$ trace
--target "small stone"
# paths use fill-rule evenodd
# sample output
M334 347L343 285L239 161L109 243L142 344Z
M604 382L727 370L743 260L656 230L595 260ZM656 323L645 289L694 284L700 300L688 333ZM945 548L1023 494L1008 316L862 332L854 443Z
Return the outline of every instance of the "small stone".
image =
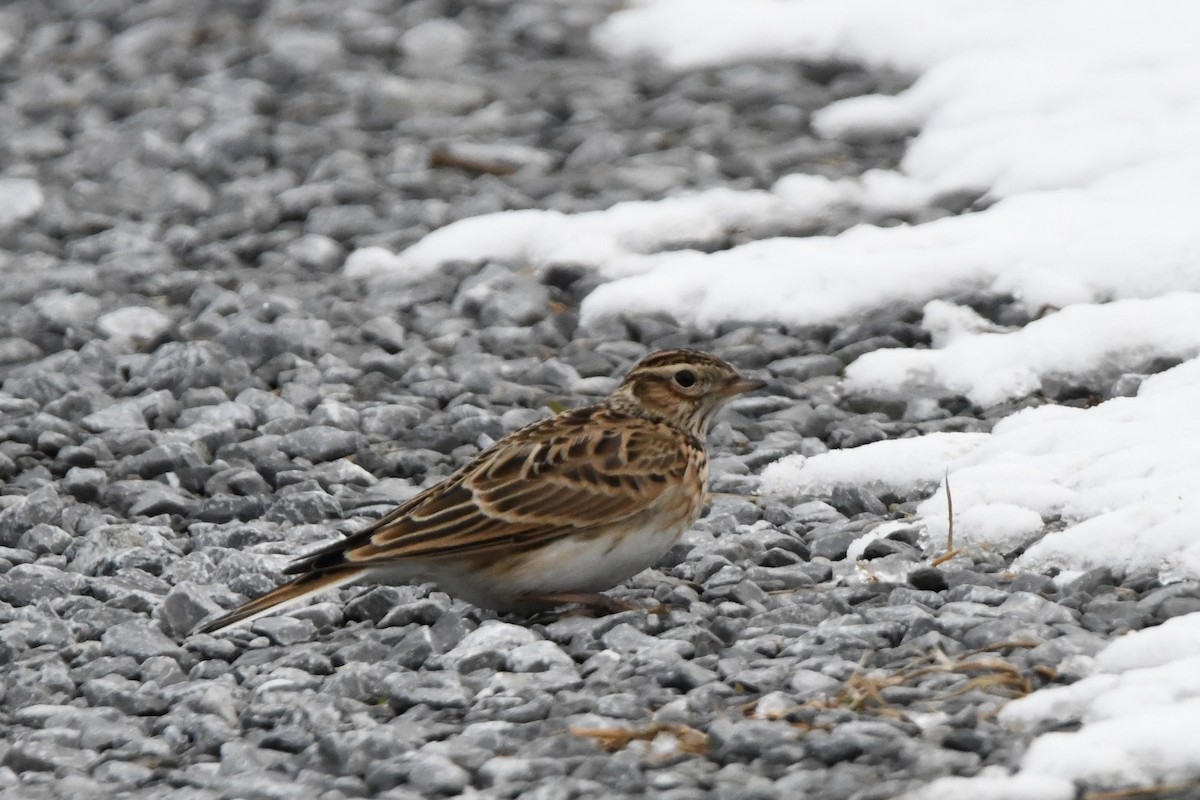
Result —
M169 686L183 681L186 677L179 665L174 659L166 656L155 656L147 659L141 666L140 674L142 679L147 682L152 681L160 687Z
M280 440L280 448L290 457L303 457L314 463L340 458L350 455L356 451L358 442L358 435L354 432L327 426L313 426L284 435Z
M179 491L165 487L161 489L151 489L142 493L129 508L128 512L131 517L153 517L162 514L171 514L181 516L191 516L199 505L197 500L187 497Z
M529 783L539 778L538 773L530 759L508 756L497 756L486 761L479 769L479 774L485 786L494 786L503 787Z
M243 390L235 397L235 402L252 410L259 425L277 419L298 415L298 409L291 403L274 393L252 387Z
M393 607L383 606L385 616L377 623L377 627L403 627L411 624L430 625L436 622L446 611L446 604L429 597L426 597L407 602L401 602Z
M498 265L489 265L476 274L464 280L454 301L453 308L460 313L477 316L484 326L530 326L547 316L549 312L549 294L546 287L533 279Z
M357 431L359 424L359 415L358 411L345 404L335 400L327 399L320 402L310 415L314 425L331 427L349 431Z
M852 760L867 752L871 749L871 742L860 737L822 731L815 731L806 739L806 749L809 754L827 766L831 766L838 763Z
M153 341L169 329L172 323L170 318L156 309L143 306L131 306L105 313L98 318L96 323L98 331L109 339L134 345Z
M38 181L26 178L2 178L0 182L0 226L6 226L30 218L42 208L44 201L44 194Z
M22 535L17 543L17 547L39 555L46 554L62 554L74 540L70 533L57 526L44 523L39 523Z
M342 508L336 499L323 491L316 490L312 491L301 491L279 496L271 508L272 518L278 517L296 524L306 524L319 523L331 519L336 519L342 517Z
M166 539L171 530L155 526L129 523L114 525L102 525L92 529L76 540L67 553L69 566L72 571L87 575L97 575L110 574L124 566L157 564L159 568L152 571L157 573L168 558L180 556L179 550Z
M203 500L194 514L196 519L204 522L221 523L237 520L245 521L261 517L267 506L266 500L261 497L247 497L224 494L220 494Z
M140 663L148 658L156 656L167 656L177 659L183 655L183 650L146 619L134 619L114 626L105 631L101 638L102 649L107 655L130 655Z
M155 612L155 616L172 636L180 637L192 631L202 620L216 615L224 609L212 599L210 588L188 581L182 581L172 587Z
M458 795L470 784L470 774L444 756L436 754L422 754L414 757L409 763L407 782L424 797L439 795Z
M1069 609L1030 592L1014 592L1002 601L999 606L1002 613L1015 619L1046 624L1077 624L1078 616Z
M540 640L516 646L507 653L504 663L507 670L519 673L542 672L554 669L575 669L576 665L573 659L558 646L550 641Z
M273 644L281 646L289 646L312 640L316 633L316 627L311 621L287 616L272 616L257 620L253 624L253 631L267 636Z
M452 67L460 63L471 49L473 41L472 34L460 24L450 19L437 18L424 21L407 30L400 38L399 47L406 60L413 64L428 68L442 69Z
M415 406L398 404L371 407L363 410L360 414L361 428L365 434L386 439L397 439L421 423L427 412Z
M953 729L942 739L942 745L948 749L966 752L981 752L985 750L986 742L985 738L975 731L964 729Z
M7 571L0 582L0 600L15 606L26 606L44 598L64 597L80 593L87 583L82 576L40 564L20 564Z
M125 399L87 415L81 421L81 425L88 431L95 433L133 428L146 429L148 420L166 416L174 412L178 407L178 402L170 392L163 390L138 397Z
M64 503L52 486L46 486L31 493L18 503L5 509L0 514L0 545L11 547L16 545L23 534L36 525L45 523L53 524L58 522Z
M862 552L862 560L871 560L886 557L892 555L899 556L908 560L917 561L921 556L921 550L905 543L888 538L881 538L869 542Z
M480 669L494 670L504 662L510 650L519 646L531 644L537 640L534 634L525 627L490 620L483 623L480 627L466 635L455 647L444 655L441 660L462 673L468 673Z
M181 393L190 388L198 388L221 385L224 372L230 365L229 352L211 342L184 342L174 341L163 344L152 353L138 374L132 377L131 383L167 392L168 396L174 398L173 392Z
M859 531L841 530L835 530L814 538L810 545L810 551L812 558L820 557L835 561L845 560L850 544L859 536Z
M403 604L404 599L399 588L391 586L375 586L360 593L347 603L344 609L345 618L350 620L378 622L386 617L390 612Z
M336 486L371 486L377 482L376 478L369 472L356 464L344 459L340 459L335 461L323 463L315 467L309 472L310 476L319 482L324 489L328 490Z
M420 626L408 631L388 655L388 660L396 665L413 670L421 669L435 652L435 644L429 628L425 626Z
M331 271L341 264L344 256L344 250L338 242L330 237L312 233L306 233L289 243L285 249L286 256L302 266L325 271Z
M114 470L114 474L118 477L136 476L144 478L153 478L168 472L179 472L204 465L204 460L191 445L181 442L166 442L135 456L126 457L119 462Z
M102 494L107 484L107 475L104 470L96 468L87 468L79 466L73 466L67 473L61 485L66 492L81 502L89 502L98 499Z
M779 744L797 739L799 733L786 721L773 721L717 719L708 728L711 757L723 761L734 759L741 761L749 761L760 756L765 751ZM815 731L807 736L814 736Z
M37 449L41 452L51 456L55 455L65 448L73 445L74 443L70 437L52 430L44 430L38 435L36 443Z
M406 334L405 328L391 316L377 316L360 326L359 331L365 341L378 345L390 354L400 352L403 347Z
M887 508L874 494L860 487L846 486L838 486L833 489L831 496L831 502L833 506L846 516L851 517L864 512L881 517L887 513Z
M843 362L835 356L818 354L779 359L768 364L768 369L775 375L797 381L805 381L811 378L821 376L833 376L840 375L844 368Z
M419 704L425 705L435 709L446 708L464 708L469 704L470 699L464 686L456 673L444 672L432 672L426 673L409 672L405 673L393 673L384 680L382 688L394 707L402 711Z
M0 364L17 364L38 360L43 354L38 346L22 338L16 337L1 337L0 342Z
M83 694L93 706L110 706L130 715L161 714L167 707L165 699L157 691L151 690L147 691L141 683L115 674L110 674L97 678L84 681L80 688Z
M1113 599L1108 595L1099 597L1088 603L1080 621L1083 628L1089 631L1099 633L1109 633L1126 630L1138 630L1147 626L1153 622L1153 617L1138 608L1136 602L1124 602Z
M918 589L935 592L945 591L949 586L945 575L937 568L924 567L912 570L908 574L908 581L910 585Z

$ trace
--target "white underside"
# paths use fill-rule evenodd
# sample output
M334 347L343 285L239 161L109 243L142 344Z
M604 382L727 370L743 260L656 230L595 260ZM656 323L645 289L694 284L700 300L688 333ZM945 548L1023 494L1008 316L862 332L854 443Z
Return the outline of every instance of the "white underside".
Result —
M525 608L520 596L529 594L580 593L601 592L656 564L689 526L684 525L671 530L648 526L628 533L616 543L609 537L565 538L529 554L530 562L518 570L498 575L469 573L450 564L423 562L368 569L267 609L234 623L230 628L247 626L263 616L279 613L324 592L359 581L392 584L431 582L451 595L480 607L503 611Z
M599 592L613 587L658 562L689 526L668 530L655 526L631 531L617 543L606 537L567 537L529 554L530 562L518 570L494 576L488 574L468 573L449 565L408 565L378 571L371 575L372 581L402 583L424 580L432 582L451 595L481 607L498 610L522 609L521 595L574 592L581 593Z

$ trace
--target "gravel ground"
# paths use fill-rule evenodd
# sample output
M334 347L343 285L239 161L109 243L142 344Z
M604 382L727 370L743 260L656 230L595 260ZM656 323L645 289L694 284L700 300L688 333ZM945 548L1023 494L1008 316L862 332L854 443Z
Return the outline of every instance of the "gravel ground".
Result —
M917 499L850 490L823 498L757 498L758 472L776 458L936 430L985 430L1009 408L982 412L961 400L876 404L842 394L841 367L864 351L925 342L913 308L832 329L731 326L703 334L648 315L580 328L576 309L596 279L566 264L535 275L516 264L453 265L416 286L368 286L339 275L347 253L370 244L398 250L454 219L509 208L593 209L697 186L765 187L791 170L848 176L898 160L902 142L826 142L809 137L807 115L835 98L902 87L902 80L841 65L754 64L672 77L650 65L612 65L589 50L587 32L615 3L528 2L26 1L0 9L0 116L0 378L0 796L7 798L406 798L466 795L511 798L888 798L941 776L1012 763L1021 746L992 720L1004 700L1077 675L1079 661L1117 633L1200 609L1200 587L1096 570L1066 584L1008 571L1009 554L972 550L942 565L914 528L899 528L848 562L847 547L882 521L904 519ZM445 475L496 438L557 408L598 397L648 351L686 344L716 353L770 382L766 392L736 401L712 433L715 498L708 513L660 565L613 592L665 610L592 616L495 617L426 587L356 587L225 637L185 635L202 618L273 586L288 557L359 525ZM849 208L817 229L731 231L728 239L837 231L865 219ZM961 298L992 318L1014 321L1004 298ZM1059 402L1081 402L1112 387L1063 387ZM918 220L958 210L930 207Z

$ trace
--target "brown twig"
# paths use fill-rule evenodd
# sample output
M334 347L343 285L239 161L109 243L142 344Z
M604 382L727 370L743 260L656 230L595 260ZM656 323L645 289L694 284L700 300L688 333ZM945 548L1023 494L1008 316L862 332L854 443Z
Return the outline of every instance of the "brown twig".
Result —
M591 728L571 727L570 732L574 735L595 740L600 747L607 752L615 752L625 748L634 741L653 741L660 733L668 733L674 736L681 752L697 755L706 755L708 750L708 737L705 733L682 723L654 723L645 727L636 729L620 728Z
M448 167L476 173L500 176L507 176L517 171L517 166L512 164L498 161L487 161L457 154L443 147L435 147L430 154L430 166L435 167Z

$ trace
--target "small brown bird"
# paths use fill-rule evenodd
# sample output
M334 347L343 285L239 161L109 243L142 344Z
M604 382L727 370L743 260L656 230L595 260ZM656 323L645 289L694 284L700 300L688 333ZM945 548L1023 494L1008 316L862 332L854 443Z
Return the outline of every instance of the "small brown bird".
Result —
M525 611L575 602L610 610L624 606L600 593L655 564L697 519L706 500L708 473L706 434L716 412L730 397L763 387L763 382L744 378L725 361L697 351L679 349L656 352L638 363L614 392L600 403L567 411L520 429L492 445L444 481L427 489L362 530L299 559L285 571L298 577L200 628L205 633L248 621L322 591L365 578L385 583L432 582L449 593L483 608Z

